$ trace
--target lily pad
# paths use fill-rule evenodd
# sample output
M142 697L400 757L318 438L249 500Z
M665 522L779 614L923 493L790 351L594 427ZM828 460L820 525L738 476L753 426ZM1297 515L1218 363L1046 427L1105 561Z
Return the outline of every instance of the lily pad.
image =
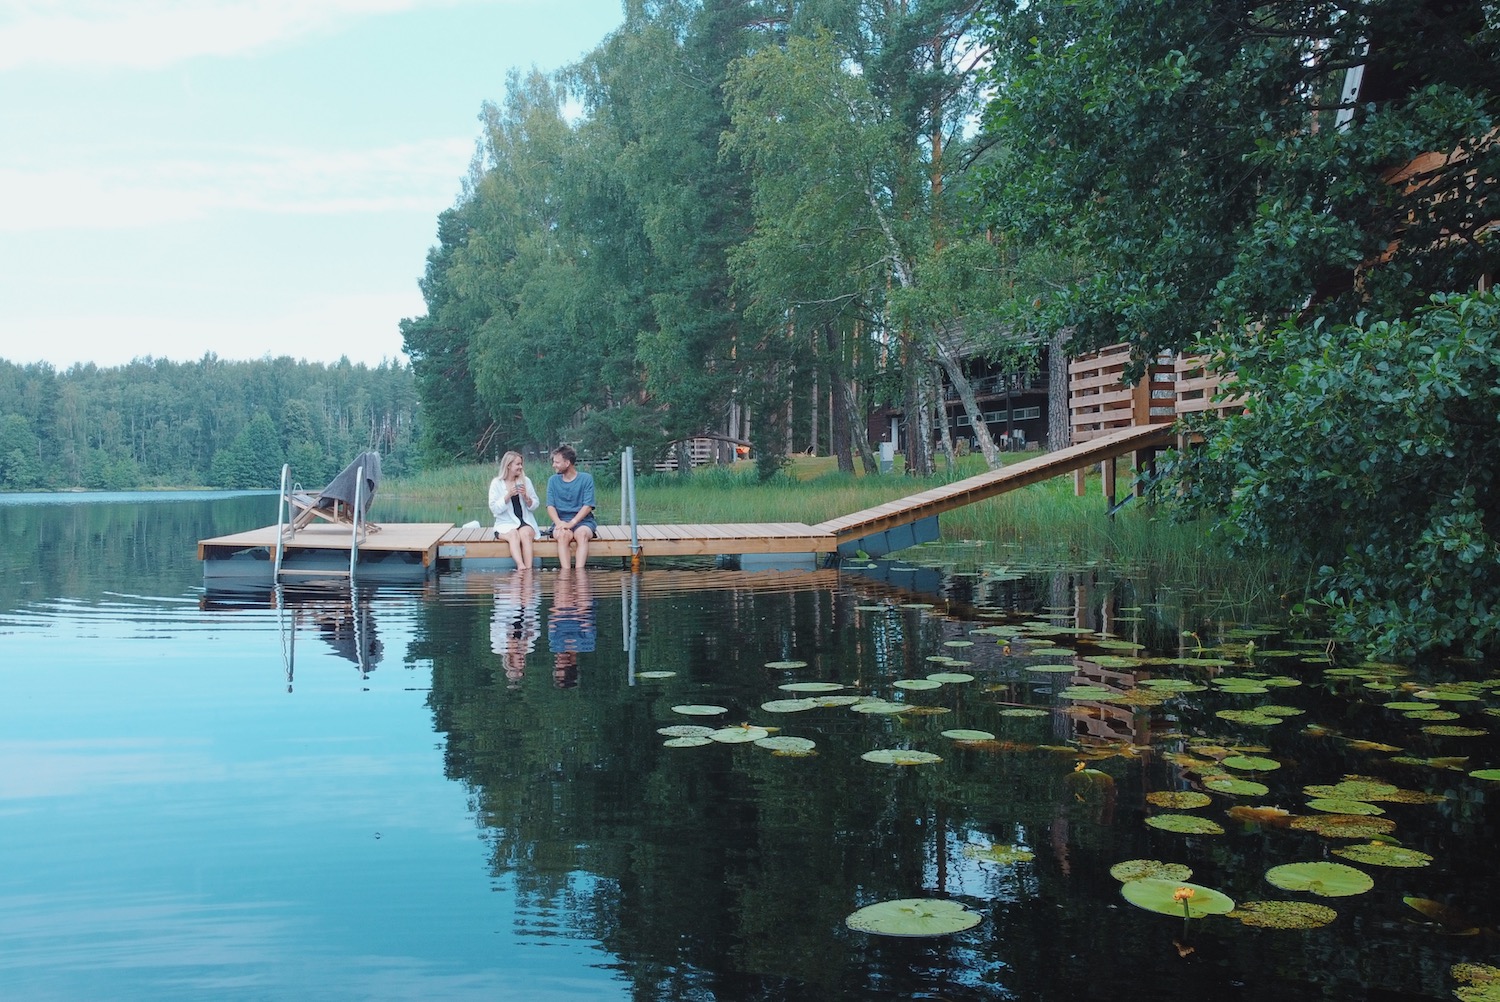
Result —
M1396 823L1390 819L1382 817L1336 814L1320 814L1294 817L1289 824L1294 829L1312 831L1325 838L1371 838L1395 831Z
M1124 669L1138 667L1144 664L1144 660L1138 657L1106 654L1085 656L1084 660L1107 669Z
M1381 842L1371 842L1366 844L1346 846L1332 850L1334 854L1363 864L1380 866L1410 868L1428 866L1434 858L1430 855L1413 849Z
M1337 918L1337 911L1326 906L1309 902L1283 901L1257 901L1242 903L1229 913L1230 918L1237 919L1244 925L1261 928L1290 929L1311 929L1328 925Z
M1495 768L1479 769L1472 771L1468 774L1474 778L1490 781L1500 781L1500 769Z
M792 670L807 667L808 662L800 660L779 660L765 663L765 667L776 670Z
M1230 777L1216 777L1211 779L1205 779L1203 785L1211 791L1235 795L1256 796L1265 796L1269 791L1269 787L1257 782Z
M1212 802L1212 798L1206 794L1195 791L1153 791L1146 794L1146 801L1155 806L1176 809L1192 809L1208 805Z
M1114 864L1109 871L1114 878L1123 882L1148 878L1153 878L1165 880L1180 884L1192 875L1192 869L1185 864L1148 859L1135 859Z
M1000 711L999 715L1007 717L1037 717L1050 716L1051 711L1046 709L1035 707L1011 707Z
M674 677L677 673L673 671L659 670L649 670L636 673L636 679L660 679Z
M902 679L898 680L893 683L895 687L910 690L926 690L940 688L942 683L926 678L922 679Z
M1229 756L1221 760L1220 764L1228 768L1244 771L1263 772L1272 771L1280 768L1281 764L1276 760L1262 756L1252 756L1240 755L1238 756Z
M708 735L712 740L723 743L748 743L760 740L769 736L771 732L765 728L753 726L733 726L715 730Z
M657 733L671 737L698 736L706 736L714 729L699 725L669 725L657 729Z
M1235 906L1234 901L1222 892L1201 885L1149 877L1125 881L1121 887L1121 894L1130 903L1146 910L1184 918L1200 918L1208 915L1229 913Z
M978 924L982 920L982 916L958 902L940 899L913 899L891 900L863 907L846 917L846 926L856 931L895 937L925 937L946 935L966 930Z
M896 703L882 699L864 698L848 706L854 712L873 714L895 714L907 711L910 707L906 704Z
M784 691L801 692L833 692L845 688L841 684L829 682L811 681L781 684L778 688Z
M1115 695L1114 691L1106 687L1094 685L1077 685L1067 687L1059 691L1058 695L1064 698L1078 700L1089 700L1094 701L1107 699Z
M959 684L975 681L975 675L961 672L939 672L926 675L927 680L937 682L941 684Z
M682 714L692 716L709 716L727 713L727 708L721 706L705 704L685 704L672 707L673 711Z
M1425 710L1411 711L1404 714L1406 718L1415 720L1428 721L1449 721L1459 719L1462 715L1455 711L1439 709L1427 709Z
M797 754L810 752L816 747L816 743L810 739L802 737L785 735L776 735L756 739L754 744L758 747L780 753L790 753Z
M799 712L816 708L823 704L818 700L809 698L800 698L796 699L781 699L768 701L762 704L760 709L766 712L773 713Z
M1272 884L1285 890L1304 891L1326 897L1350 896L1365 893L1373 888L1375 882L1369 875L1353 867L1338 863L1317 861L1283 864L1267 870L1266 879Z
M996 735L988 731L973 729L952 729L941 732L941 736L960 741L977 741L994 740Z
M1400 787L1377 780L1350 777L1336 784L1327 785L1321 784L1310 785L1303 787L1303 793L1310 797L1372 801L1390 800L1401 793Z
M1187 680L1168 678L1143 679L1139 684L1140 686L1162 691L1177 693L1188 693L1205 691L1207 687Z
M1202 835L1223 835L1225 830L1221 825L1209 819L1191 815L1170 813L1146 817L1146 824L1152 827L1181 834Z
M927 752L909 749L877 749L862 754L861 758L875 763L908 766L937 763L942 761L941 756Z
M1462 963L1451 966L1450 973L1455 979L1464 985L1454 990L1454 995L1464 1002L1495 1002L1500 999L1500 968L1488 965L1469 963Z
M1307 806L1312 809L1332 814L1357 815L1380 815L1384 813L1384 809L1376 805L1349 799L1323 798L1317 798L1307 802Z
M1216 717L1249 726L1271 726L1281 723L1283 718L1271 715L1255 709L1226 709L1216 711Z
M662 744L666 747L678 748L689 747L698 747L714 743L710 737L703 735L687 735L669 738Z
M1422 727L1422 732L1438 736L1465 737L1476 737L1485 735L1491 732L1485 729L1466 727L1451 725L1435 724Z
M1075 666L1070 664L1040 664L1027 666L1025 670L1031 672L1040 673L1071 674L1076 670Z

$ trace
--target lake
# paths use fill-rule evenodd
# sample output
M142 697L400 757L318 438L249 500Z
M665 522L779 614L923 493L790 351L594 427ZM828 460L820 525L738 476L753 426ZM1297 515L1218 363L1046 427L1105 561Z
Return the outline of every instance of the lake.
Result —
M1483 665L1443 662L1412 668L1327 657L1326 638L1270 609L1138 569L1075 565L963 543L928 545L867 566L799 573L652 565L638 577L604 565L576 575L451 570L416 585L206 594L195 541L275 522L275 494L0 495L0 997L20 999L686 999L1448 999L1498 953L1494 736L1498 684ZM971 925L941 936L894 936L850 927L848 918L869 905L906 900L919 928L945 906ZM374 520L430 517L377 499Z

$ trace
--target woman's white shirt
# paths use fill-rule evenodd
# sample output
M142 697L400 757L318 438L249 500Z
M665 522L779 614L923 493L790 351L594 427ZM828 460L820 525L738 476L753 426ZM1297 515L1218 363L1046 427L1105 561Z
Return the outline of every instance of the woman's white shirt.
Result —
M503 532L528 524L535 530L540 530L533 512L541 503L529 476L523 476L522 511L522 518L518 520L510 499L507 495L509 487L508 482L499 477L492 479L489 489L489 507L495 518L494 529Z

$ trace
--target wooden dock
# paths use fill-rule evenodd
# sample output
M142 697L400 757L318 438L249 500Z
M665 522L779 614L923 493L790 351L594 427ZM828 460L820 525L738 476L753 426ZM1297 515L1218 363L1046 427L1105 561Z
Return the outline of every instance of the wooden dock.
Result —
M1106 493L1113 498L1114 461L1127 453L1147 454L1174 441L1171 425L1157 424L1129 428L1050 453L820 523L645 524L636 526L634 541L629 526L603 524L590 547L590 558L627 559L635 569L648 558L726 556L762 561L757 566L810 568L834 554L877 556L938 538L939 514L1103 462L1106 468ZM198 542L198 555L207 579L272 584L278 545L283 577L348 578L353 537L350 525L317 522L279 537L277 525ZM491 527L465 528L446 523L384 523L372 526L358 543L357 574L377 580L420 579L449 562L470 561L482 566L511 558L508 543L495 539ZM557 561L557 543L537 539L535 553L543 561Z

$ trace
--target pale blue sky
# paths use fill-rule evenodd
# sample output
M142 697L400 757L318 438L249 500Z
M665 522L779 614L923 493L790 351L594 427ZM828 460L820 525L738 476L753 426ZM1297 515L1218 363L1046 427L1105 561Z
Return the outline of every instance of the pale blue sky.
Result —
M0 358L15 362L123 364L135 356L195 360L208 351L233 359L288 355L313 361L402 359L398 320L424 311L418 286L440 211L454 203L474 151L482 101L500 101L509 68L555 70L593 48L622 22L621 0L0 0Z

